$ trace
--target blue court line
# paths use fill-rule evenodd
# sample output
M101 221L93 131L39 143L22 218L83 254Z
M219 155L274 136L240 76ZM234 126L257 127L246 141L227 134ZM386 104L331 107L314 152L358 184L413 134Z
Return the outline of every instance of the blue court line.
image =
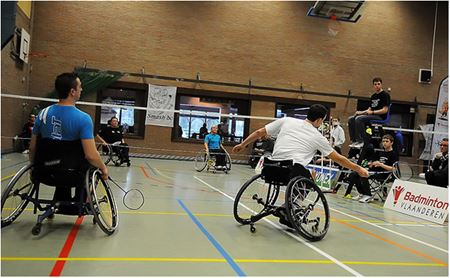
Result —
M246 275L235 262L221 246L213 237L204 227L200 222L190 211L179 198L177 200L180 205L185 211L189 216L191 219L198 227L208 239L221 254L236 273L239 276L246 276Z
M383 222L391 224L394 226L407 231L410 232L415 233L419 235L424 236L428 238L431 238L437 241L437 243L442 243L442 238L437 238L432 236L428 234L421 233L401 225L397 225L388 221L387 221L384 219L372 216L368 214L345 207L341 205L334 203L334 205L339 206L337 207L343 208L355 213L366 216L373 219L379 220Z
M153 174L155 176L157 176L158 175L152 167L146 162L145 163L150 170Z

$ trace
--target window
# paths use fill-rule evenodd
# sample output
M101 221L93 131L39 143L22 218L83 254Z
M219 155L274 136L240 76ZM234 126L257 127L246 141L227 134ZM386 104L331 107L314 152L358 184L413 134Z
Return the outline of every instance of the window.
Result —
M122 127L126 136L131 137L135 136L143 138L145 125L145 111L132 109L133 106L146 106L146 91L128 88L125 85L118 88L113 87L102 90L98 98L101 103L118 105L131 106L130 108L106 107L97 108L96 129L97 130L107 125L109 121L113 116L118 118L120 126ZM116 83L111 86L118 86Z
M248 115L248 110L249 102L245 100L236 100L227 98L215 97L207 97L187 95L182 93L183 89L180 88L181 93L177 95L177 107L180 111L178 118L178 124L182 132L181 136L178 135L179 138L195 141L202 141L205 134L200 131L205 124L209 133L213 125L218 125L219 129L218 133L222 135L224 142L240 143L247 133L248 127L247 120L233 117L235 115ZM174 137L177 137L177 132L173 131ZM226 114L230 116L220 116L220 114ZM177 122L177 118L174 120Z

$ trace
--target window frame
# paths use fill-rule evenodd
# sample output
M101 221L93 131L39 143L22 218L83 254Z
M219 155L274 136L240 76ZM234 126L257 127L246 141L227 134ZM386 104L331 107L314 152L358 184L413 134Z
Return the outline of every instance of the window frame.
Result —
M97 91L97 102L101 104L105 96L104 93L110 90L119 90L134 91L134 96L115 97L118 99L127 100L133 99L135 102L135 106L140 107L147 107L148 91L148 86L141 86L147 84L142 84L127 82L117 81L105 88ZM135 110L135 114L137 111L140 115L134 119L135 123L139 122L142 127L137 134L133 134L125 133L123 138L138 139L144 139L146 127L145 123L146 111L140 110ZM101 107L96 107L95 119L95 123L94 125L95 129L94 133L97 134L97 132L104 124L100 124L101 118Z

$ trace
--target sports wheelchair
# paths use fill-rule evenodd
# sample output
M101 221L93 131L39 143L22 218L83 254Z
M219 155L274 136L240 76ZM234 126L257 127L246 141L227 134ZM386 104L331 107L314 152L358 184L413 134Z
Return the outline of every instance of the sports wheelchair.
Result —
M255 233L254 223L267 216L272 215L279 216L282 209L286 215L290 225L293 228L305 238L311 241L318 241L322 239L328 231L330 218L328 204L324 195L320 189L311 179L300 176L293 176L293 160L275 161L268 158L264 158L264 165L261 174L255 175L243 185L237 194L234 202L233 213L237 222L244 225L250 225L250 231ZM278 199L285 200L283 205L277 203ZM284 192L284 198L279 198L280 191ZM282 187L287 189L282 191Z
M98 169L91 167L84 157L81 141L61 141L39 138L35 159L35 163L24 166L11 180L1 195L1 227L3 228L14 222L26 208L29 203L34 204L33 213L36 214L38 210L44 212L37 217L37 222L31 232L36 236L40 234L43 221L47 218L51 219L57 214L82 216L87 215L93 215L93 223L98 225L105 234L112 235L118 226L118 210L111 190L107 182L101 178L101 173ZM55 188L55 195L53 199L41 199L39 190L44 189L44 195L48 194L47 188L41 188L41 183ZM75 197L71 196L71 188L75 188Z
M104 162L106 166L109 162L112 162L115 166L119 166L124 163L126 163L128 167L131 165L128 154L128 149L124 149L129 147L126 143L116 142L112 144L103 145L101 144L98 145L97 149L102 156L104 157Z
M223 153L207 152L204 149L197 153L197 154L195 158L195 167L196 171L200 172L204 170L206 168L207 172L208 171L212 170L214 174L217 171L223 171L227 174L231 169L231 159L230 155L226 151ZM218 155L226 156L225 157L225 167L221 168L216 167L216 160Z

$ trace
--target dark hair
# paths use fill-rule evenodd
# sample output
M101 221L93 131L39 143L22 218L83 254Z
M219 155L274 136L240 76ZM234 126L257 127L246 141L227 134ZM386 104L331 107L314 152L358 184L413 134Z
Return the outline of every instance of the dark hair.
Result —
M442 141L447 141L448 143L448 138L443 138Z
M389 134L385 134L382 138L383 139L387 139L391 141L392 142L394 142L394 137L393 136Z
M110 120L111 121L114 119L118 120L119 119L115 116L112 116Z
M326 107L320 104L315 104L310 107L310 108L307 115L307 119L312 122L318 119L324 118L327 114L327 112L328 112Z
M378 82L382 83L382 79L380 77L377 77L373 78L372 84L373 83Z
M55 81L55 89L58 94L59 99L66 99L68 96L71 89L76 89L77 84L76 80L78 77L78 75L74 73L63 73L58 76L57 77Z

